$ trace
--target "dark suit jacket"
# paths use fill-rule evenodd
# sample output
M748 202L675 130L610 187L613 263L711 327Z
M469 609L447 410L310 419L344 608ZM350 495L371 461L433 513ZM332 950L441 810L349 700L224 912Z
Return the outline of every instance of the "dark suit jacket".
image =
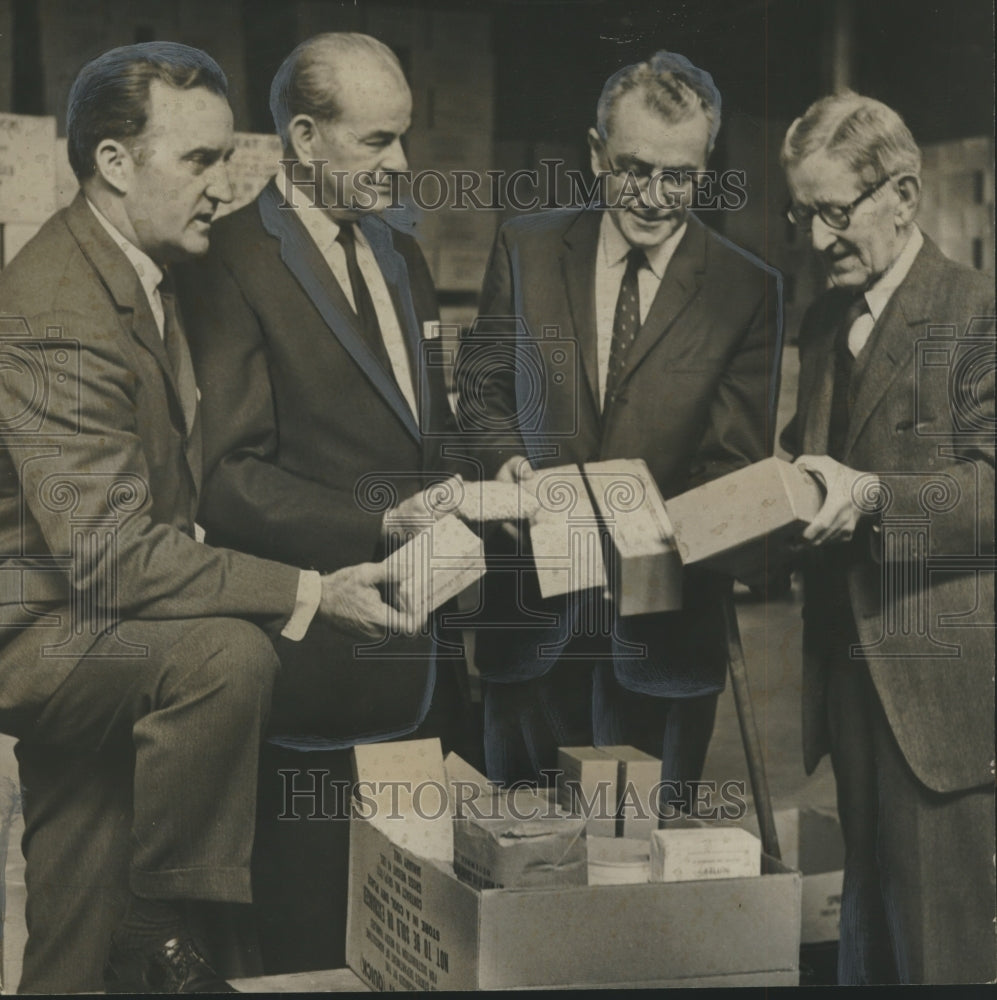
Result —
M751 255L727 242L692 216L629 355L618 398L600 415L598 404L594 280L600 211L545 212L513 220L500 229L486 274L477 325L463 347L459 365L464 428L474 432L483 469L490 475L513 453L527 454L536 468L616 458L643 458L665 499L769 455L773 442L772 420L781 360L781 295L778 275ZM619 618L613 623L616 677L630 689L664 695L703 694L723 688L727 658L720 602L731 581L712 575L688 572L682 612ZM529 610L559 614L560 624L547 629L499 630L485 643L480 665L488 675L509 680L541 675L554 664L567 637L578 601L544 602L528 577L522 599ZM514 317L524 322L515 347L518 366L503 362L500 351L489 365L491 317ZM509 604L508 576L485 577L493 610ZM555 339L564 343L569 363L552 362ZM646 647L643 653L627 655L627 642ZM537 641L553 644L548 652L537 653ZM537 366L535 351L547 360Z
M848 599L873 681L896 739L915 775L932 790L946 792L991 782L994 750L993 624L994 480L993 284L986 276L946 259L928 238L873 330L850 421L842 463L882 476L888 501L871 530L857 534L857 556L848 570ZM834 375L834 341L839 315L833 290L815 301L805 316L800 334L800 375L797 413L780 440L792 455L826 453ZM825 610L836 596L828 593L822 553L810 553L805 573L804 642L804 744L806 768L811 772L827 749L825 684L828 653L834 640ZM924 536L925 550L892 546L904 536ZM915 591L907 582L924 573L924 586Z
M392 495L402 499L421 489L442 466L442 443L454 427L440 367L412 365L419 387L420 415L413 416L394 381L366 346L347 301L329 267L295 213L278 207L283 199L272 181L254 202L214 225L210 253L177 275L202 401L205 447L205 489L199 516L210 540L322 572L381 558L381 516ZM322 734L337 743L411 732L427 710L434 680L431 637L358 647L354 640L329 629L313 628L302 644L279 643L283 669L275 696L272 726L277 732ZM435 294L425 261L413 238L370 216L360 224L385 277L403 331L418 358L424 323L438 318Z
M194 538L194 521L201 480L201 440L194 398L183 399L136 271L96 219L81 193L69 207L53 216L0 276L0 579L0 730L20 734L103 628L125 619L178 619L221 616L248 618L276 634L294 609L299 573L291 567L200 544Z

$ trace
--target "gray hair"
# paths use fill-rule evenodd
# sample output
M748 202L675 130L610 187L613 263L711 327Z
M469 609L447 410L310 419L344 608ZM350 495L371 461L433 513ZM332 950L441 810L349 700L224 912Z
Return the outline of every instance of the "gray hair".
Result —
M721 96L710 73L696 67L684 56L662 50L654 54L648 61L626 66L611 76L605 83L597 105L597 131L603 140L607 139L612 114L619 99L625 94L639 88L643 91L647 106L670 122L684 121L691 117L697 109L702 110L710 126L708 145L708 152L712 152L721 123Z
M404 81L404 75L396 55L383 43L368 35L344 32L319 34L299 44L282 63L271 84L270 107L276 129L286 147L289 143L289 126L292 119L299 114L308 114L320 121L333 121L340 113L335 86L338 66L352 57L365 56L380 60Z
M910 131L898 113L878 100L848 91L822 98L812 104L802 116L794 121L786 133L780 156L783 167L795 165L814 153L824 152L843 159L856 174L861 175L871 168L879 179L903 173L920 177L921 153Z

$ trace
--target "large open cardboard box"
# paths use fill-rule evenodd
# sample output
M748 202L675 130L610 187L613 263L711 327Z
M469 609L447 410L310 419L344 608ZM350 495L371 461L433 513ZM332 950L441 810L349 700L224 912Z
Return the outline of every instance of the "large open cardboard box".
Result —
M835 810L808 807L778 810L773 813L784 863L802 873L801 941L804 945L838 941L844 857L844 842ZM757 818L752 814L744 823L753 832L757 832Z
M350 897L347 942L347 963L364 982L376 989L501 989L539 987L763 986L794 985L798 982L801 876L775 860L763 858L763 876L667 884L585 886L550 889L474 889L457 879L444 862L426 860L401 845L406 839L404 820L381 822L355 818L351 822ZM384 781L398 780L398 774L384 774Z

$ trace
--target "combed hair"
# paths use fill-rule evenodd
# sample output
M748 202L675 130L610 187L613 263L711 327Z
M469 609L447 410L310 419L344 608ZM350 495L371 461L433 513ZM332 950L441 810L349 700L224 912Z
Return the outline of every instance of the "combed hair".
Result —
M627 66L619 70L606 81L597 105L597 130L604 141L607 137L612 115L618 101L624 94L639 88L643 90L647 106L670 122L684 121L693 115L698 108L703 111L710 125L708 152L713 150L721 122L721 96L710 73L696 67L684 56L662 50L656 53L647 61Z
M142 134L147 124L150 83L157 79L174 88L184 90L202 87L227 99L228 85L224 72L210 56L201 50L175 42L154 41L115 48L104 53L83 67L73 83L69 96L67 119L67 144L70 164L79 182L91 177L96 173L95 150L100 141L110 138L128 144Z
M878 100L848 91L819 99L808 108L804 115L794 121L786 133L780 156L783 167L793 166L814 153L823 152L843 159L856 174L863 176L870 169L875 172L875 180L904 173L920 177L921 153L910 131L898 113Z
M282 63L271 84L270 107L276 130L285 146L289 147L289 124L298 114L307 114L319 121L334 121L340 112L340 108L336 100L335 82L338 65L351 56L360 55L375 56L396 71L399 77L404 80L402 68L394 52L376 38L359 33L331 32L314 36L298 45Z

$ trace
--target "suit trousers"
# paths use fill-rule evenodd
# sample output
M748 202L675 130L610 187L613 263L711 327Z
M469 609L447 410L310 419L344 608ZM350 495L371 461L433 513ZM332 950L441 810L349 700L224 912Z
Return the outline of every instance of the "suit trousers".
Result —
M681 698L663 697L629 691L618 682L610 660L562 659L540 678L509 683L484 681L486 770L490 779L508 784L519 781L544 782L543 772L553 772L557 767L559 746L631 745L662 759L661 781L679 784L679 794L663 794L662 807L689 805L693 793L690 784L700 779L713 730L718 694Z
M277 664L272 644L263 632L243 620L218 619L122 622L118 636L147 648L147 656L101 655L121 645L101 638L58 687L17 747L24 806L28 937L20 986L22 992L79 992L103 989L102 970L112 932L124 913L130 891L149 898L248 904L259 747Z
M859 642L853 626L844 621L826 682L831 759L837 786L838 809L846 847L841 914L838 979L841 985L876 983L930 984L986 982L994 980L997 951L994 930L995 905L994 850L994 790L991 785L942 795L927 788L914 776L895 740L864 659L849 656L849 645Z

